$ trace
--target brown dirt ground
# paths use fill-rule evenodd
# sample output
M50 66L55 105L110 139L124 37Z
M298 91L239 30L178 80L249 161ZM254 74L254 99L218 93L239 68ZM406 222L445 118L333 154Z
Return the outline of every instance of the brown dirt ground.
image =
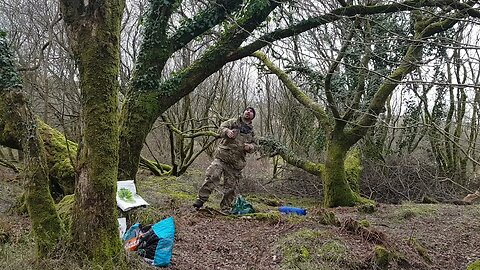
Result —
M254 218L235 218L195 211L190 206L191 200L173 201L142 186L145 191L143 197L152 204L150 209L162 211L161 216L174 215L177 234L170 269L194 270L213 269L379 269L372 260L373 250L378 239L349 231L341 226L323 225L318 222L315 214L319 210L309 205L304 205L310 213L305 217L292 217L284 216L276 219L258 220ZM377 211L372 214L359 213L356 208L337 208L328 210L334 211L341 223L348 219L361 220L367 219L370 224L369 230L381 236L383 243L400 255L387 269L435 269L464 270L469 263L480 259L480 204L464 206L444 204L428 205L412 204L394 205L380 204ZM13 253L0 242L0 254L3 258L0 263L3 270L6 265L11 269L29 269L28 262L33 260L32 243L25 240L22 234L28 234L28 218L6 210L15 203L15 197L21 192L21 184L14 175L2 169L0 180L0 229L9 234L9 247L17 248L26 245L24 254ZM333 238L343 242L348 252L341 258L336 258L328 267L320 265L314 266L320 257L315 254L316 247L309 247L309 253L303 257L297 257L299 263L286 265L281 246L288 235L306 228L321 232L326 238L315 240L314 245L320 245ZM130 259L131 269L153 269L137 259ZM430 263L415 250L413 241L425 247ZM276 211L274 207L263 206L261 211ZM27 259L19 259L14 256L23 256ZM304 263L310 258L313 264ZM144 181L156 181L153 177ZM170 202L170 207L165 206L165 202Z
M276 223L244 219L229 219L219 216L210 217L202 214L189 213L176 216L176 221L178 236L176 240L171 269L281 269L281 254L275 249L277 241L288 234L303 228L308 228L323 231L329 231L346 243L351 253L351 259L358 263L358 268L375 269L370 263L374 244L356 234L347 232L340 227L322 225L307 218L300 223L290 222L286 219ZM400 219L395 215L402 215L402 205L380 205L379 210L373 214L360 214L353 208L342 208L332 209L341 221L348 218L361 219L366 219L371 223L371 227L385 234L388 242L396 250L405 256L410 265L391 264L388 269L466 269L467 264L480 259L480 224L479 220L480 206L463 206L440 204L429 207L436 209L434 213L404 219ZM408 239L414 239L426 248L428 256L432 262L428 264L409 243ZM338 269L348 269L352 266Z

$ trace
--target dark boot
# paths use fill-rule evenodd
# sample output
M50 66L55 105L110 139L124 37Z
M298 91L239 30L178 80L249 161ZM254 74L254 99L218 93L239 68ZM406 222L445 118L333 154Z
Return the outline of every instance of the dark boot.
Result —
M193 207L195 207L197 209L201 208L203 205L204 203L205 202L199 199L198 199L193 203Z

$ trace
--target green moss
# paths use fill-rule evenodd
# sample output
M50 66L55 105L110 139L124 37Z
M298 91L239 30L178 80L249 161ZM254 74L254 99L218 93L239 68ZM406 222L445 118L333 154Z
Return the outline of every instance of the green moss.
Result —
M76 159L77 155L78 145L71 141L67 140L63 134L57 130L50 127L40 120L38 119L39 131L44 142L51 181L56 183L61 187L63 194L73 194L74 190L75 176L75 171L72 162Z
M350 269L349 267L354 265L355 263L349 261L349 252L346 245L339 239L332 238L332 234L326 231L322 231L307 229L302 229L287 236L279 241L276 246L281 251L283 258L282 265L282 269Z
M257 220L266 222L272 224L276 224L280 222L282 218L282 215L278 212L268 212L266 213L262 212L258 212L260 213L255 213L243 215L242 214L241 218L249 218Z
M373 213L376 211L376 205L374 201L358 196L356 200L357 203L356 208L360 213L372 214Z
M189 202L196 200L196 191L190 183L186 183L182 181L178 178L173 176L165 176L159 177L153 176L138 182L139 193L144 194L147 201L150 199L154 201L159 199L171 201L172 200L180 202L190 201Z
M36 254L38 258L44 258L51 254L58 242L62 231L60 220L55 210L53 199L50 193L49 186L49 179L46 170L45 152L43 143L38 133L35 117L31 111L27 100L21 89L20 77L13 63L13 58L9 51L8 45L3 35L0 38L0 80L0 112L1 116L0 125L1 131L0 138L4 145L14 146L18 149L22 149L25 155L24 160L25 166L23 170L23 174L25 182L25 191L24 195L25 203L30 219L36 246Z
M346 178L353 192L358 193L360 192L359 185L360 187L359 183L361 175L363 168L361 162L361 153L359 149L358 148L354 148L348 152L344 162L345 166L345 172Z
M72 32L76 33L77 38L73 49L79 69L81 97L82 123L82 150L78 155L78 161L79 175L78 180L79 192L75 194L76 198L73 211L72 228L72 246L81 254L85 254L88 261L104 269L111 269L125 260L121 255L123 250L118 232L115 197L118 165L118 94L119 88L118 79L120 59L119 47L121 19L125 1L105 1L100 5L92 7L92 12L81 18L76 10L71 20L66 22ZM76 9L74 3L70 1L64 1L62 10ZM93 14L100 14L101 19L96 18ZM85 24L77 23L84 20Z
M62 223L66 231L69 232L71 227L72 221L72 211L75 200L74 195L72 194L64 197L60 202L56 204L56 209Z
M275 207L281 206L283 204L281 200L277 197L276 197L269 195L258 195L252 194L254 195L247 195L245 198L246 200L256 204L262 204L266 206Z
M347 249L346 247L341 241L337 240L330 240L322 245L317 251L318 254L323 260L328 261L338 261L342 259L343 257L347 255Z
M389 265L395 261L400 263L398 264L402 264L409 265L404 256L394 251L392 251L380 245L376 245L374 248L373 255L373 262L375 269L379 268L380 269L389 269Z
M126 215L127 219L128 220L140 223L145 225L152 224L153 224L167 217L168 217L168 215L165 210L167 210L166 209L153 206L150 206L146 208L137 208L127 211L129 212L123 213Z
M125 269L124 249L119 237L117 233L114 239L109 235L103 233L97 241L98 245L94 246L92 252L92 257L91 262L94 267L93 269Z
M48 180L48 176L45 172L45 160L43 156L43 146L39 140L37 135L29 138L27 143L24 143L23 149L26 155L26 165L24 170L26 183L25 186L25 200L28 212L32 225L32 229L37 247L37 254L39 258L43 258L49 256L54 250L60 238L63 234L63 228L59 217L56 211L53 199L50 193Z
M137 89L139 92L127 100L122 109L120 123L121 123L120 134L119 166L118 167L119 174L118 176L120 180L136 179L136 174L138 170L138 166L140 159L141 150L146 138L159 114L158 97L158 93L149 91L150 92L141 91L141 89Z
M315 198L305 197L301 197L298 196L294 197L286 197L282 198L282 202L283 201L285 205L289 205L297 207L307 208L316 207L320 205L321 205L321 201Z
M387 269L389 265L394 258L394 257L393 253L388 250L384 247L377 244L374 248L374 261L375 265L381 269Z
M403 220L406 219L410 219L419 216L431 216L437 214L438 210L436 205L420 204L408 203L404 203L406 204L402 204L401 208L397 210L392 214L399 219Z
M366 228L370 227L370 222L368 220L364 219L362 221L361 219L358 223L359 225Z
M0 66L2 67L0 70L0 90L11 88L20 88L22 85L21 78L18 73L15 67L13 55L11 53L8 46L8 43L5 37L6 35L2 34L0 37ZM6 32L1 32L4 33Z
M328 141L327 151L325 164L325 168L323 176L324 198L324 207L353 206L355 203L355 195L346 179L345 166L344 162L345 160L347 149L342 143L342 134L331 134L337 139Z
M322 232L308 229L302 229L289 235L284 239L280 242L279 247L282 253L283 257L283 264L288 268L311 263L311 258L310 254L313 250L314 253L314 247L313 243L315 243L317 239L322 236Z
M478 260L472 263L467 266L466 270L480 270L480 260Z
M304 170L310 173L317 175L321 175L324 171L325 167L324 164L320 164L311 162L304 162L303 167Z

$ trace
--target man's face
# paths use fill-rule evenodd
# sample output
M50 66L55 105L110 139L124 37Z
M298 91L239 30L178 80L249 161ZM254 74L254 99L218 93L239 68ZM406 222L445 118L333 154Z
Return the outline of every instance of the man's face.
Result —
M248 120L252 120L254 118L254 114L252 110L250 109L246 109L244 112L244 119Z

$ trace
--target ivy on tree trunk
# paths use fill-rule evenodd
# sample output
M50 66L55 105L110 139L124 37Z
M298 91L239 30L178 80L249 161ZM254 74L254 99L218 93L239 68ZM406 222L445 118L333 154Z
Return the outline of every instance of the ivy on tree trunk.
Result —
M27 210L32 223L33 233L37 249L37 256L41 258L52 254L63 232L62 224L56 211L53 199L50 193L49 185L48 170L43 143L39 135L38 128L38 122L31 110L23 92L21 82L16 69L14 67L11 55L4 37L0 37L0 141L3 145L8 144L20 149L24 152L25 156L24 160L25 166L23 173L25 180L25 196Z

